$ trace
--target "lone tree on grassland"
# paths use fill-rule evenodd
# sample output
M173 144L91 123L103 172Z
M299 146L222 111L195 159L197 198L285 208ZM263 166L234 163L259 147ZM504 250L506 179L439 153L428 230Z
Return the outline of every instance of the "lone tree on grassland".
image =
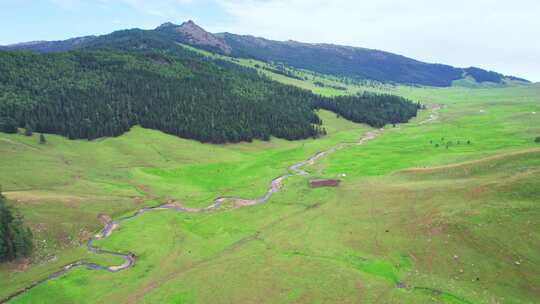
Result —
M18 258L26 257L30 255L33 246L32 241L32 233L30 229L24 226L22 219L22 217L15 213L12 207L8 206L6 198L1 193L1 188L0 191L0 262L12 261Z
M40 139L39 143L42 144L46 144L47 141L46 140L45 136L42 134L40 134Z
M24 134L26 136L32 136L33 134L33 128L30 126L32 125L26 124Z
M540 143L540 136L536 137L535 141L536 143Z

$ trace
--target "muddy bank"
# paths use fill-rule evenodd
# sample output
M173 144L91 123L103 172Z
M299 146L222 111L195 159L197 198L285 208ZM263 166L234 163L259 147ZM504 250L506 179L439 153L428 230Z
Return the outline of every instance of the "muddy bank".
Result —
M318 180L313 180L309 181L309 186L312 188L333 187L338 187L341 181L340 180L330 179L323 180L321 179L316 179Z

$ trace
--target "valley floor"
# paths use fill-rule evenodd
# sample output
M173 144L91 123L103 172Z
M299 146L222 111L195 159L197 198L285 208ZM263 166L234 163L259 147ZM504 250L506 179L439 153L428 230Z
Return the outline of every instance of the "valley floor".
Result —
M48 145L39 145L37 137L0 134L0 182L7 197L14 201L34 230L38 246L33 265L13 264L0 267L0 298L4 298L78 259L106 266L123 264L119 257L89 253L83 244L103 226L97 218L119 218L147 206L155 206L174 200L189 208L203 208L220 196L255 198L267 191L269 180L287 173L286 167L344 143L348 145L304 168L310 175L295 175L284 181L283 188L265 204L243 208L226 208L206 213L181 213L164 210L147 213L121 224L108 238L94 242L97 247L116 252L132 252L137 257L134 266L118 273L78 268L34 288L11 300L15 303L108 303L112 302L187 303L326 303L534 303L540 296L540 147L534 141L540 130L540 87L468 89L395 88L393 92L426 103L431 107L410 123L375 131L343 120L328 112L320 113L330 135L322 139L292 142L281 140L231 145L205 145L137 127L119 138L85 142L47 135ZM314 178L341 178L340 187L311 189L307 182ZM371 140L356 144L366 133Z

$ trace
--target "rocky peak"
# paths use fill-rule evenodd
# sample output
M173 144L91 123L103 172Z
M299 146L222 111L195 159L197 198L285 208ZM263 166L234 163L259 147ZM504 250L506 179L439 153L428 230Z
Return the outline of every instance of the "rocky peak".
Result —
M181 26L197 27L200 28L193 20L188 20L187 22L183 22Z
M208 35L206 34L212 35L196 24L191 20L188 21L183 23L179 26L176 27L176 30L187 34L191 34L193 36L203 36Z
M169 28L174 28L179 26L171 22L167 22L165 23L164 23L157 27L156 30L161 30Z
M180 42L188 44L195 46L204 47L220 50L222 52L226 54L231 54L231 47L220 37L214 35L208 32L191 20L190 21L185 22L180 25L176 25L172 23L168 22L161 25L155 30L161 30L172 31L179 34Z

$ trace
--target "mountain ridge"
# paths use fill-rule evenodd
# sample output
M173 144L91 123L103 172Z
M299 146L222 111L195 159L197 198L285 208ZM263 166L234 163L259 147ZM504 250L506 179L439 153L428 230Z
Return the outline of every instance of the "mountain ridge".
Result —
M213 34L208 32L191 20L190 20L179 25L169 22L163 24L154 29L155 31L159 31L171 34L176 34L181 41L188 44L202 46L219 52L225 54L230 54L232 50L228 44L222 39Z
M152 30L140 30L136 29L116 31L107 35L78 37L60 41L38 41L2 46L0 50L26 50L44 53L62 52L83 48L110 47L122 47L122 41L118 40L112 45L103 42L122 33L124 36L129 35L128 31L140 31L132 35L147 35L154 39L157 34L160 39L169 43L182 43L225 55L241 58L255 59L267 62L281 62L296 68L311 70L318 73L360 80L368 80L386 83L443 87L452 86L455 81L471 77L478 83L488 82L502 84L512 81L530 83L528 80L513 76L509 76L475 67L460 68L438 63L428 63L404 56L380 50L327 43L306 43L293 40L283 41L277 41L251 35L239 35L226 32L212 34L190 20L179 25L169 22L164 23ZM143 47L149 47L146 43Z

